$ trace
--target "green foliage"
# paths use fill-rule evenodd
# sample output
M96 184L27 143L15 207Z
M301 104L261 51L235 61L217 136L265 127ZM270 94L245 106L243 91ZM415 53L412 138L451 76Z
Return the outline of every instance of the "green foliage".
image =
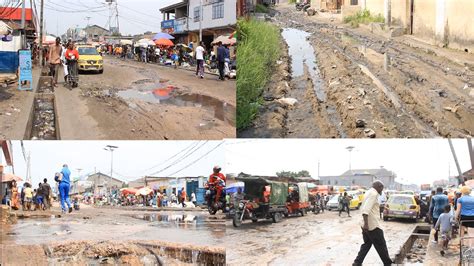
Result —
M257 4L255 9L256 13L268 13L268 7L265 6L261 4Z
M239 41L237 49L238 70L237 89L237 129L243 129L249 126L256 115L260 104L262 91L269 79L276 61L279 57L280 53L280 33L278 28L270 23L259 21L252 19L240 19L238 22L238 31Z
M353 15L344 17L344 20L343 18L344 23L349 23L353 27L358 27L360 23L364 24L368 24L372 22L377 22L384 23L384 17L380 14L378 14L374 16L371 14L369 10L365 9L360 11Z
M294 178L299 177L311 177L311 176L307 170L302 170L298 172L286 171L281 171L276 173L277 176L280 177L290 177Z

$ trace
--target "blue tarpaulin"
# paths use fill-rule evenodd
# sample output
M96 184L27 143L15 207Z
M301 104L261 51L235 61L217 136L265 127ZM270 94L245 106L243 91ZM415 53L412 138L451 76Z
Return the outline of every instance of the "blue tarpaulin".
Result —
M9 51L0 51L0 73L15 73L18 68L19 60L18 54L15 50L15 52Z

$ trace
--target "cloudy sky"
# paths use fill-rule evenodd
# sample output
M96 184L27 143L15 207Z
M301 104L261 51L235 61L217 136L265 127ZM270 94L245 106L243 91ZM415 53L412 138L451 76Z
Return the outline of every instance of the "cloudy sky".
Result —
M84 28L87 24L86 17L90 17L89 24L96 24L102 27L106 26L109 16L109 9L104 0L44 0L44 12L46 31L51 34L58 35L65 33L68 28L79 26ZM180 1L178 0L118 0L118 9L120 30L124 35L142 33L146 31L151 31L153 32L160 31L160 23L162 19L162 15L159 11L160 8ZM40 1L35 1L37 10L39 15Z
M44 178L52 179L55 172L59 171L64 163L68 164L73 176L77 176L79 172L82 175L96 171L100 171L106 174L110 174L110 152L103 149L106 145L112 145L120 147L114 151L114 177L127 181L147 175L162 176L207 176L211 173L214 165L224 165L223 144L211 152L212 149L221 143L221 141L93 141L23 141L26 153L31 153L31 170L33 184L37 184ZM20 141L12 141L15 173L24 178L26 174L26 166L21 147ZM186 168L190 164L208 152L209 154L194 164ZM180 151L184 151L176 157L172 157ZM190 155L185 158L180 158L186 155ZM170 165L172 167L162 170ZM6 170L11 173L11 168Z
M345 147L354 146L351 157L352 169L375 168L384 167L395 172L398 177L398 182L408 184L412 183L416 184L431 183L435 180L447 179L448 175L458 175L452 154L450 150L448 140L444 139L372 139L368 140L346 139L316 139L310 140L296 139L278 140L231 140L225 145L226 153L226 169L228 173L238 173L243 172L251 174L272 175L281 170L295 171L308 170L313 177L318 177L318 160L320 167L319 172L321 176L328 175L339 175L349 169L349 153ZM453 140L454 145L461 168L463 172L471 169L467 144L467 140Z

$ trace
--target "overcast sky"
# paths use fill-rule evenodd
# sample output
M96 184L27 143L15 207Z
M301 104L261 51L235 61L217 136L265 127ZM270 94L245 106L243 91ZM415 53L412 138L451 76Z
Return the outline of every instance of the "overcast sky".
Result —
M171 141L24 141L25 151L31 153L31 170L33 184L37 184L44 178L52 179L55 173L61 169L63 164L67 163L74 176L78 174L78 168L82 169L81 174L92 173L95 169L106 174L110 174L110 152L103 149L106 145L112 145L120 147L114 151L114 176L125 181L135 179L145 175L166 176L172 174L216 147L221 141ZM207 176L212 173L213 165L224 165L223 144L198 162L173 176ZM26 175L26 165L22 153L20 141L12 141L15 173L24 179ZM171 160L165 161L186 148L190 152L195 149L196 151L180 162L160 173L153 173L168 166L181 156L176 156ZM8 173L11 170L7 168Z
M297 139L277 140L230 140L225 147L226 151L226 169L228 173L238 173L243 172L251 174L272 175L281 170L293 171L308 170L313 177L318 177L318 160L320 164L320 175L339 175L349 169L349 153L346 149L347 145L356 147L352 152L352 169L371 168L378 168L382 166L396 173L398 177L397 181L406 184L416 184L431 183L435 180L447 179L450 170L451 175L458 175L452 154L450 150L448 140L444 139L373 139L367 140L359 139L315 139L311 140ZM453 140L454 145L461 168L463 172L471 168L467 144L467 140Z
M87 25L86 17L90 17L89 24L96 24L102 27L106 26L109 15L109 9L104 0L44 0L44 14L46 30L49 34L59 35L64 34L68 28L74 27L78 26L82 28ZM180 1L178 0L118 0L118 4L119 24L121 33L125 35L130 34L138 34L146 31L159 32L162 15L159 10L163 7ZM36 1L38 16L40 12L39 1Z

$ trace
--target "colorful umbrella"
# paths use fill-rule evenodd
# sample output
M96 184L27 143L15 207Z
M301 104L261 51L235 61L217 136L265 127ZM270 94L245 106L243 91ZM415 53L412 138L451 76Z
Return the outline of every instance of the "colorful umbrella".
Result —
M146 196L144 195L148 195L154 192L153 191L151 188L147 187L142 187L144 188L140 188L135 194L136 196L141 195Z
M236 38L237 40L237 33L235 30L229 37L229 39Z
M165 39L176 39L171 35L170 34L163 32L159 32L161 33L157 33L153 38L153 40L156 40L164 38Z
M155 44L157 45L164 46L173 46L174 44L171 40L163 38L155 40Z
M136 194L138 190L133 188L122 188L121 190L120 188L120 193L121 191L122 195L126 196L130 194L134 195Z
M236 39L234 38L229 38L228 36L224 36L222 35L220 36L213 41L212 44L217 44L218 42L222 42L222 44L233 45L236 43Z

